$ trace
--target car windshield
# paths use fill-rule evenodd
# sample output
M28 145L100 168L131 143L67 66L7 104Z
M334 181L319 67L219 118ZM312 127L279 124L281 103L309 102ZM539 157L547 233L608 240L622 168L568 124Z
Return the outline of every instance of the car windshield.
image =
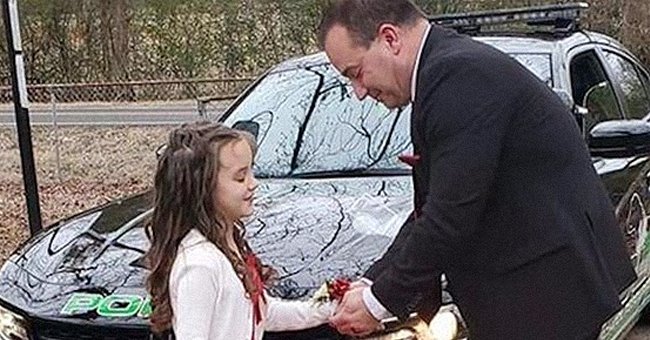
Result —
M401 109L389 110L369 96L361 102L356 98L349 83L343 78L326 62L316 63L305 63L291 67L277 68L266 74L225 117L224 122L227 126L246 125L257 133L258 152L255 159L254 172L258 178L292 178L391 175L410 174L410 167L398 160L398 156L413 153L410 141L410 106ZM510 54L550 86L550 56L541 54Z
M338 176L349 174L360 175L366 174L371 175L409 174L409 168L398 160L398 156L410 151L409 123L410 108L388 110L381 104L371 99L360 101L355 97L349 84L327 63L269 72L225 119L225 125L232 126L240 122L254 122L257 132L258 149L254 169L256 176L263 178Z

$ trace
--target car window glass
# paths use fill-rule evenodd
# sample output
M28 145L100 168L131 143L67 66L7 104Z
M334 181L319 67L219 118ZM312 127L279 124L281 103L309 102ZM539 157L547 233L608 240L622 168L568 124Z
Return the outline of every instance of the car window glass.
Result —
M646 116L650 111L650 101L644 87L636 67L633 63L619 55L612 52L604 51L605 58L612 71L612 75L622 90L624 110L628 118L640 119Z
M650 96L650 79L648 74L646 71L639 68L637 68L639 74L643 84L645 90L648 95Z
M650 98L650 77L645 69L643 69L639 66L637 64L637 72L639 75L641 79L646 95ZM647 117L646 115L645 120L649 119L648 115Z
M479 38L479 40L496 48L507 54L524 66L537 77L550 87L554 87L552 73L552 63L551 54L546 52L531 52L527 49L523 51L519 50L513 50L512 48L511 41L507 39L491 39L483 40Z
M254 170L257 176L264 177L280 177L289 173L291 168L291 162L300 127L304 122L307 113L315 90L319 83L320 77L314 73L296 69L267 74L261 81L223 122L230 127L239 121L252 121L260 125L257 140L258 148L255 160Z
M546 84L550 87L553 87L553 84L551 70L551 55L547 53L532 54L530 53L510 53L511 58L512 57L524 66Z
M588 112L584 117L583 127L584 131L590 131L593 126L598 123L603 121L621 119L622 117L613 88L605 73L604 69L594 50L590 50L574 56L570 63L571 91L576 104L587 108Z

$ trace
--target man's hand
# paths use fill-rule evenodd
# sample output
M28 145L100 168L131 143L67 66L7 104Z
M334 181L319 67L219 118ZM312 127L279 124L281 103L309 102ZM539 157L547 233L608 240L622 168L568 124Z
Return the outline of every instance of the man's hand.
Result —
M359 336L364 336L381 329L381 325L369 312L363 301L363 290L358 287L347 292L338 306L335 313L330 319L330 324L336 328L338 332L348 335Z

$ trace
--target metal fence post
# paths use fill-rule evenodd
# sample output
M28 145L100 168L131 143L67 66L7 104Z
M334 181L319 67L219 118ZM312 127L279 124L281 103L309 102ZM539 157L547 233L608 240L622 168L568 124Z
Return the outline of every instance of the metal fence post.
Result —
M206 102L201 98L196 98L197 104L197 109L200 119L208 119L207 115L206 106Z
M56 100L56 95L54 90L54 86L50 85L48 87L50 94L51 103L52 111L52 120L54 132L55 153L56 169L56 176L59 182L59 183L63 183L61 171L60 150L60 143L58 129L57 119Z
M12 95L17 128L22 170L30 233L34 235L42 230L42 224L36 172L34 158L28 105L29 106L28 94L25 77L24 63L20 33L20 29L17 0L2 0L2 17L4 22L8 60L9 64L8 70L11 77Z

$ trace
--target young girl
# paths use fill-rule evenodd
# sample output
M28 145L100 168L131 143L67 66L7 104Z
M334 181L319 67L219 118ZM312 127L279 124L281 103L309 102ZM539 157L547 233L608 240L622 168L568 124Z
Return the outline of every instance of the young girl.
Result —
M269 278L271 271L261 265L244 239L244 227L240 219L252 214L254 194L257 184L252 172L255 146L252 135L217 124L204 122L183 125L170 133L167 147L159 159L154 183L155 197L153 217L146 231L152 245L146 257L151 272L146 284L154 306L150 321L154 333L161 333L172 327L178 340L195 339L260 340L264 331L296 330L313 327L326 322L333 311L332 304L315 305L309 302L283 301L267 296L264 291L264 284Z

